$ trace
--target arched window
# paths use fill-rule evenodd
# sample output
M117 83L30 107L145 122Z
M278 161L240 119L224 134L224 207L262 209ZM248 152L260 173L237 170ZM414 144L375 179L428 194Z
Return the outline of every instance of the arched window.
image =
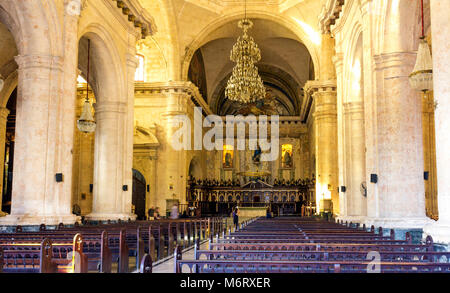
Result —
M140 55L136 55L136 57L138 60L138 66L135 73L135 81L142 82L146 81L145 80L145 61L144 56Z

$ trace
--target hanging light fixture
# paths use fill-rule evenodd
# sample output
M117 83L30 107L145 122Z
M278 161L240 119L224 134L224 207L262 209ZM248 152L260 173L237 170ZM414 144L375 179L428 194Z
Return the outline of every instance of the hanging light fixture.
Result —
M230 60L236 63L236 66L233 68L232 75L228 81L225 93L227 98L232 101L236 101L245 104L254 102L265 97L266 91L262 80L259 74L258 69L255 64L261 60L261 54L258 46L252 37L248 35L248 31L253 27L253 22L247 18L246 11L246 0L245 3L245 17L240 21L238 25L243 31L243 35L239 37L231 52Z
M80 117L77 121L77 126L80 131L86 133L91 133L95 131L96 127L96 123L94 119L92 114L91 105L89 99L89 84L90 62L90 41L88 38L88 60L87 69L86 92L86 99L84 103L82 112Z
M424 17L423 0L421 0L422 32L422 36L421 36L418 50L416 63L413 72L409 76L410 83L413 88L419 91L426 92L432 90L433 86L433 72L432 67L433 67L431 54L430 49L426 40L425 41L424 26Z

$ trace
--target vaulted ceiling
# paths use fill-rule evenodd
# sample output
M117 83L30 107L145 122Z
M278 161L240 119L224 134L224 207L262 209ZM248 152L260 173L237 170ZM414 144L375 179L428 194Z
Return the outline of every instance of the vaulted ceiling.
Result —
M272 94L276 95L277 102L282 106L281 115L298 115L302 99L302 88L306 81L313 77L312 61L309 52L303 44L299 42L294 34L282 26L267 20L253 19L254 27L249 33L261 49L262 59L257 65L266 88L270 88ZM217 29L208 37L203 46L199 49L203 58L206 80L206 99L214 112L222 115L233 114L238 110L239 106L227 100L224 95L225 87L235 64L230 59L230 52L238 37L243 32L238 27L236 22L230 22Z

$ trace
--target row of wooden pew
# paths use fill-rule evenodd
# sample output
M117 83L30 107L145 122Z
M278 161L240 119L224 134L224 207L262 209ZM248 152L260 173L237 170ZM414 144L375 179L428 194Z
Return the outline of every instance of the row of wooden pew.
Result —
M175 254L175 272L217 273L362 273L371 272L394 273L420 272L435 273L450 273L450 252L436 251L431 237L427 237L424 243L413 244L410 233L406 233L404 241L396 239L394 230L390 230L390 236L383 236L383 231L380 227L377 234L373 226L369 229L344 223L337 223L324 221L313 218L284 218L266 219L260 218L253 221L238 231L216 235L209 245L209 249L203 251L196 247L193 260L184 260Z
M49 230L43 223L37 232L24 232L22 227L17 227L15 233L0 233L0 272L7 273L64 273L68 272L81 273L94 272L111 273L116 265L116 272L121 273L130 272L130 258L136 262L131 265L141 272L151 272L153 263L172 255L176 247L186 248L224 230L227 223L221 218L206 218L204 219L188 219L123 222L94 225L75 225L71 228L60 224L57 229Z

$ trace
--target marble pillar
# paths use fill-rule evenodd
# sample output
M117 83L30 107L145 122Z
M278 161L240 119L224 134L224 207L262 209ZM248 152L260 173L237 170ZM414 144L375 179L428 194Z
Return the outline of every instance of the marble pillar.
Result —
M93 192L90 187L93 182L94 158L95 133L85 133L81 132L76 129L73 150L74 154L73 173L73 200L72 204L78 204L81 209L81 215L84 216L92 212ZM86 96L86 87L78 89L76 117L80 117ZM89 97L90 101L94 102L95 98L92 91L89 89Z
M420 94L413 90L409 84L408 77L414 66L417 54L410 52L395 52L375 55L375 62L377 83L376 102L376 126L374 130L376 148L372 150L376 152L376 167L372 172L378 176L377 183L366 182L374 187L374 196L376 212L367 219L366 224L390 228L421 229L427 221L425 214L425 195L423 175L422 107Z
M131 214L131 207L128 203L132 200L124 197L129 194L131 198L131 185L127 186L127 191L123 191L124 181L124 175L123 171L125 146L124 131L126 124L127 108L126 104L118 101L101 101L99 98L95 108L96 115L97 127L95 134L94 167L94 177L93 202L92 213L86 216L86 219L93 220L123 220L134 219L135 215Z
M365 181L365 142L364 119L364 106L362 101L353 101L344 104L344 120L346 133L344 137L344 147L346 154L346 159L344 164L347 170L348 175L345 182L346 190L345 194L346 200L346 216L345 220L355 222L359 221L365 217L367 213L367 206L366 199L362 193L360 187L362 182Z
M4 167L5 161L4 163L5 153L6 131L7 118L9 114L10 111L6 108L1 107L3 108L0 108L0 172L1 176L0 176L3 180L4 169ZM0 185L0 195L3 195L3 182L5 181L1 180ZM0 216L4 216L6 214L1 211L1 205L0 207ZM2 196L0 196L0 206L2 202Z
M315 105L314 120L316 127L316 203L323 198L332 200L333 206L333 213L338 215L339 211L338 176L337 130L336 86L334 82L328 86L323 85L313 95Z
M338 187L339 183L338 164L337 110L336 71L333 61L334 52L334 40L329 33L322 34L321 56L320 60L321 68L319 81L308 81L304 89L306 94L311 95L314 100L314 113L313 113L315 128L316 170L316 203L318 212L321 209L319 200L326 199L332 200L334 214L339 214L339 198Z
M424 156L424 168L425 172L428 172L428 178L425 182L426 213L429 218L437 220L438 216L437 195L436 157L435 131L434 102L434 97L433 92L422 93L422 110L423 132Z
M170 210L171 207L166 205L167 200L177 200L181 203L185 203L186 199L186 185L188 173L185 167L187 164L187 151L174 149L172 145L172 138L175 132L180 129L181 124L177 119L177 115L186 115L188 108L193 109L193 104L190 100L190 95L182 89L173 89L169 88L163 92L167 100L167 111L162 114L164 129L164 133L161 137L165 140L161 144L159 152L157 164L158 176L158 192L156 206L160 207L161 214L165 214L165 210ZM189 121L189 132L193 133L193 126Z
M21 55L16 57L16 61L19 67L15 151L14 174L12 192L12 204L11 215L1 218L0 224L7 225L36 225L42 223L49 225L55 225L61 223L73 224L78 218L71 213L71 192L62 194L58 192L63 182L56 182L55 174L62 171L55 162L58 157L61 146L59 127L63 123L60 119L59 104L61 97L61 83L63 68L62 57L34 55Z
M450 243L450 158L449 149L450 151L450 138L449 134L450 128L450 51L450 19L447 12L450 11L450 1L444 0L431 0L431 18L432 36L433 44L432 49L433 61L434 95L437 106L435 112L436 144L437 186L438 200L439 220L424 228L424 232L432 236L435 242Z

